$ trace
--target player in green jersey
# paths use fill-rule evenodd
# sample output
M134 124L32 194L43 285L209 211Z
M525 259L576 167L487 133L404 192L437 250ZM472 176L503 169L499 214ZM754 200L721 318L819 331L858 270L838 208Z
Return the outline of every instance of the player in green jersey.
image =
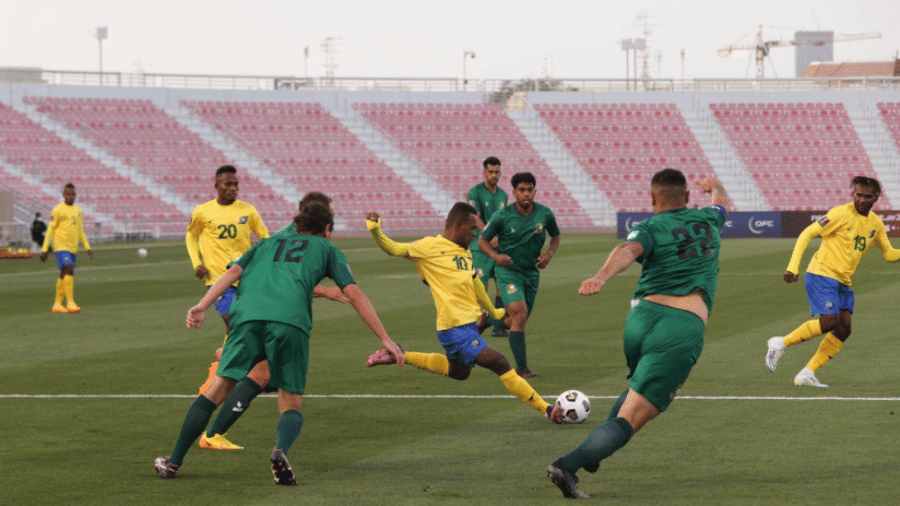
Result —
M509 320L509 341L519 375L526 378L538 376L528 368L525 335L525 327L534 305L539 284L539 270L546 268L558 248L560 241L560 232L553 212L547 207L534 201L536 190L536 179L530 172L516 173L511 181L516 202L514 206L507 206L493 215L478 239L478 247L496 263L497 281ZM551 238L546 252L541 253L547 234ZM499 243L497 250L490 243L496 237Z
M483 160L483 182L471 188L467 195L467 200L476 210L476 223L479 233L495 213L503 209L509 200L506 192L498 186L499 179L501 175L501 161L496 157L492 156ZM479 249L477 235L469 246L473 259L475 271L487 290L490 279L494 278L497 288L495 306L502 307L502 301L499 283L496 283L496 262ZM510 337L501 321L494 320L492 337ZM499 246L496 236L490 243L495 249ZM480 331L485 330L479 326Z
M156 459L154 466L161 479L175 478L187 452L203 431L216 407L222 403L235 386L260 360L266 359L270 362L271 384L278 387L279 419L276 444L270 459L276 485L296 485L296 479L286 455L299 434L304 421L300 412L308 365L309 335L312 324L312 296L314 287L325 277L331 278L343 291L358 314L380 340L385 349L398 357L398 366L403 367L403 353L386 332L369 300L356 284L344 254L329 241L333 227L333 213L325 206L313 202L295 217L296 230L262 240L234 262L187 316L187 327L200 327L205 319L207 309L221 293L238 280L237 297L231 309L232 332L224 347L219 369L211 387L194 401L186 416L171 456Z
M600 462L625 445L636 432L667 408L688 376L702 350L705 325L713 304L719 270L718 257L721 244L720 233L726 219L727 196L721 184L714 178L697 181L702 190L711 194L712 207L700 209L687 209L689 194L685 177L680 171L668 168L654 174L651 184L652 207L656 215L633 228L624 242L614 249L598 273L581 284L578 294L587 296L599 293L607 281L636 262L643 264L631 311L625 321L624 346L629 372L628 388L614 404L605 421L593 430L582 444L548 466L548 475L566 498L588 498L576 486L578 479L575 474L581 467L593 473L598 470Z

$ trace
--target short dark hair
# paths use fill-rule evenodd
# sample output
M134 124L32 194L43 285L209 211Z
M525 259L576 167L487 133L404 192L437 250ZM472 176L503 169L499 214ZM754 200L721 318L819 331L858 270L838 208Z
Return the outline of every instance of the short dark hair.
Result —
M311 202L304 206L302 211L295 216L293 221L297 232L318 235L322 233L326 230L328 225L334 226L334 222L333 215L329 207L319 202Z
M880 182L876 179L864 176L856 176L851 180L850 189L854 190L855 186L860 185L867 186L871 187L876 197L880 197L882 190Z
M667 200L682 197L687 190L687 182L685 176L681 171L671 168L666 168L655 173L651 181L651 190L661 197Z
M75 190L75 186L72 182L68 182L65 186L64 184L64 190L67 189L71 189Z
M311 191L305 194L298 204L298 209L302 212L305 206L306 206L312 202L317 202L322 204L327 207L332 203L332 199L323 193L318 191Z
M519 184L524 183L529 183L536 186L536 180L533 174L529 172L521 172L513 175L511 179L511 185L514 190Z
M216 178L225 173L236 174L237 170L234 166L230 165L224 165L220 167L219 167L216 172L215 174Z
M448 214L445 224L445 229L449 229L459 223L469 219L469 215L477 215L476 209L471 205L465 202L457 202L452 207Z
M498 158L494 156L490 156L483 161L483 168L485 168L486 169L488 165L492 165L501 166L501 162Z

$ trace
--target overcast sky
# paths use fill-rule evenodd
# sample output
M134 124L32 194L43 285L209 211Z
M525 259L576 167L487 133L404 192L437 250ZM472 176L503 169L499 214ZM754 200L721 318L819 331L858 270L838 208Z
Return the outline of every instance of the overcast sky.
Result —
M645 28L650 32L649 68L652 77L682 78L681 50L685 49L684 76L741 78L756 75L749 51L740 51L722 60L716 50L725 45L751 45L758 25L763 25L764 39L790 41L796 30L832 30L839 34L882 33L882 38L834 44L835 61L881 61L893 59L900 48L900 0L744 0L639 0L632 2L608 0L319 0L160 0L140 2L129 0L0 0L0 67L36 67L55 70L97 70L100 64L98 42L93 36L95 26L108 26L108 39L103 42L103 66L106 71L259 75L287 75L317 77L326 75L323 40L335 37L335 77L463 77L463 51L475 51L476 57L465 62L468 79L513 79L544 76L576 78L625 78L626 67L620 39L643 36ZM773 70L767 63L766 76L794 77L794 49L788 47L772 49ZM640 12L646 13L646 25L636 20ZM309 57L304 71L304 48L309 46Z

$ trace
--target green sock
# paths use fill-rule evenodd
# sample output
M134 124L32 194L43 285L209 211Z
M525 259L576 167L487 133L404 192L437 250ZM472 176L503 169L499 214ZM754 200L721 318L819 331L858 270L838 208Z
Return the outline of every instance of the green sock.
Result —
M633 435L634 431L630 424L623 418L617 418L611 421L606 421L594 429L583 443L570 453L562 457L562 465L568 469L575 471L587 465L595 464L608 457L627 443Z
M492 325L496 331L501 332L505 330L505 326L502 320L491 319L492 321ZM494 304L496 308L503 308L503 302L501 296L496 296Z
M183 462L186 453L201 434L209 421L213 412L217 408L214 403L200 394L192 404L187 413L177 440L175 446L169 459L170 463L180 466Z
M509 340L517 370L527 369L527 365L525 335L525 331L509 331Z
M223 403L222 408L216 418L207 430L206 435L210 438L216 434L224 434L238 419L248 408L253 399L260 394L264 389L247 376L241 382L237 384L233 391Z
M626 390L616 401L613 405L605 421L607 422L612 421L618 418L618 413L626 398L629 390Z
M282 449L286 455L299 435L303 424L303 416L301 412L296 410L288 410L281 414L277 428L277 434L276 447Z

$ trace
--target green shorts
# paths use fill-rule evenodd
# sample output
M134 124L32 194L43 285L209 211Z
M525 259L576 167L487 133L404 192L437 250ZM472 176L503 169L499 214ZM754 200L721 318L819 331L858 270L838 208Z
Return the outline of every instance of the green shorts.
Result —
M485 286L491 278L496 279L496 263L492 258L480 251L476 251L472 250L473 261L473 265L479 279Z
M299 328L285 323L259 320L254 320L241 323L232 329L225 344L217 373L217 375L237 380L243 379L256 363L268 359L271 376L269 385L292 393L303 394L308 367L309 345L309 335Z
M661 411L665 411L686 380L702 351L705 326L700 318L689 312L642 300L627 316L624 332L624 349L629 369L628 383L631 388L642 395Z
M497 283L500 289L501 296L504 306L507 307L510 303L520 301L525 301L529 316L531 313L535 302L540 280L539 273L537 272L525 274L502 268L496 269L497 277Z

